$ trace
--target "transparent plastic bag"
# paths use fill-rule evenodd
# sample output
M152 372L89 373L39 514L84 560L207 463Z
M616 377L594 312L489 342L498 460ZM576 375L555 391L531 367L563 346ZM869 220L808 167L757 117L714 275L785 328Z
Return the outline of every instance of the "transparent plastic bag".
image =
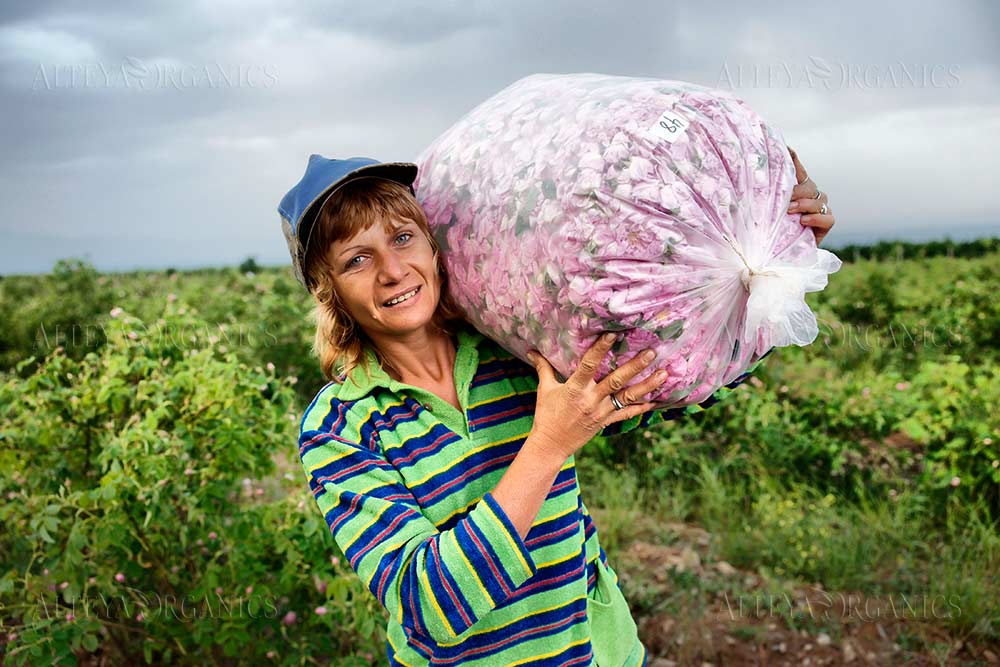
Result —
M817 320L805 302L805 293L823 289L842 263L834 254L816 247L813 232L786 210L795 181L791 157L780 134L733 94L683 82L580 74L530 76L509 86L470 112L421 153L416 191L446 261L452 293L477 328L523 359L528 349L537 348L565 378L577 366L583 353L603 330L621 331L620 341L598 371L599 379L649 346L657 349L657 359L636 381L663 367L670 377L653 398L661 408L697 404L739 376L773 347L810 344L818 334Z

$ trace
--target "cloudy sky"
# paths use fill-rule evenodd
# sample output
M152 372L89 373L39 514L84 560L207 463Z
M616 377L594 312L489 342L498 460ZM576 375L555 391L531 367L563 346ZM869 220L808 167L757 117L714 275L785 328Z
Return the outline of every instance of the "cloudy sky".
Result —
M475 105L522 76L540 72L593 72L691 81L736 92L782 130L822 189L829 191L839 224L823 245L887 238L967 238L1000 232L996 185L1000 171L1000 10L991 2L921 3L903 2L769 3L765 10L744 2L691 3L558 1L310 3L210 0L180 0L133 3L6 0L0 6L0 234L0 274L46 272L59 257L84 257L103 270L234 264L251 255L264 265L289 262L275 207L283 194L301 177L309 153L412 161L427 144Z

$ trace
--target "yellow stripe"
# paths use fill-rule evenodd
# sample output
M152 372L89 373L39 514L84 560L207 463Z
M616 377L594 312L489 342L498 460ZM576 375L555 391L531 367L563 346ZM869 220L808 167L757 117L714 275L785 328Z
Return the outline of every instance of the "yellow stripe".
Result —
M495 396L479 402L470 404L469 407L470 409L476 407L499 401L519 394L516 390L512 392L501 396Z
M347 451L339 452L316 464L308 466L308 473L313 474L317 470L338 460L351 456L354 452L348 449Z
M428 570L425 562L425 567L421 568L424 582L427 594L435 610L445 625L451 632L453 634L457 635L457 633L444 614L435 596L427 574Z
M462 463L475 454L508 444L510 442L520 439L520 437L515 437L504 440L488 443L475 449L469 451L466 455L459 459L455 459L452 464L445 468L434 471L430 473L423 478L409 483L408 486L412 487L426 482L434 477L448 472L457 467L461 467Z
M475 579L484 598L490 601L494 608L499 602L493 599L479 574L468 559L453 530L442 533L442 539L449 538L454 544L457 551L470 572L474 575Z
M508 663L509 667L515 667L526 663L535 661L540 658L545 658L552 657L564 652L565 649L561 648L546 654L537 654L531 657L520 660L512 663ZM590 638L586 638L578 642L569 645L565 648L570 648L583 645L590 642Z
M569 508L561 513L550 516L538 516L532 526L538 525L542 523L551 521L576 512L577 508L575 506Z
M579 556L578 552L576 553L572 553L565 557L555 560L543 563L537 564L537 568L540 569L544 567L548 567L572 560Z
M585 600L587 596L576 596L558 604L538 610L534 610L529 613L518 616L502 624L483 628L474 632L463 635L463 640L457 644L463 643L472 637L504 629L522 621L537 616L562 608L567 607L580 600ZM533 601L531 597L521 600L515 605L532 604ZM565 585L572 586L578 584L574 580ZM506 608L511 609L516 608L516 606Z
M440 523L446 523L454 517L458 515L463 515L469 512L471 508L475 506L481 500L474 500L463 507L458 509L445 517ZM561 470L565 470L573 465L571 462L569 465L565 465ZM485 447L475 451L479 451L482 449L486 449L489 447Z
M499 516L495 513L490 505L484 503L483 505L494 518L497 523L500 527L501 531L505 538L509 543L513 552L515 553L525 569L530 571L531 567L524 558L521 552L522 548L514 541L504 526L502 521Z

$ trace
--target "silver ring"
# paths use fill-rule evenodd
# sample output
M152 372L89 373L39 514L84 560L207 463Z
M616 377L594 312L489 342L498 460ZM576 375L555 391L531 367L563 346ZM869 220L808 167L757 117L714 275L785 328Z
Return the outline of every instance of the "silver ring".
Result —
M828 210L828 207L826 203L821 204L820 213L822 215L826 215Z
M822 195L822 191L818 189L817 188L817 193L814 198L815 199L820 199Z
M610 396L612 402L616 410L620 410L627 407L620 402L615 394L613 392Z

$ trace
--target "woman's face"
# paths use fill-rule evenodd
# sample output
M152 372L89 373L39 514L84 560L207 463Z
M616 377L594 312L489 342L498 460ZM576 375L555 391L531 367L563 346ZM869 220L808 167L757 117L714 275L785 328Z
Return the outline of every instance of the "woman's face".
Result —
M351 238L332 243L329 250L329 259L334 268L334 285L344 307L361 328L372 338L404 335L428 326L439 303L441 282L430 243L415 222L400 218L391 221L392 230L387 233L381 224L375 224ZM394 305L386 303L399 295L407 295L406 299ZM415 289L417 294L408 294Z

